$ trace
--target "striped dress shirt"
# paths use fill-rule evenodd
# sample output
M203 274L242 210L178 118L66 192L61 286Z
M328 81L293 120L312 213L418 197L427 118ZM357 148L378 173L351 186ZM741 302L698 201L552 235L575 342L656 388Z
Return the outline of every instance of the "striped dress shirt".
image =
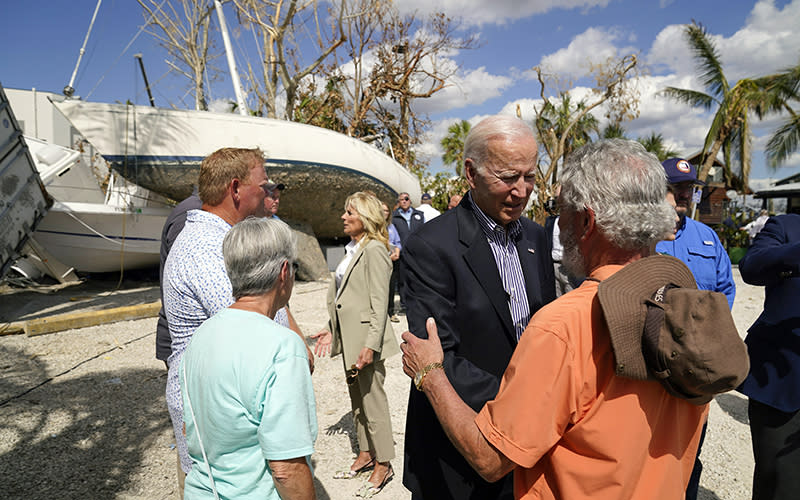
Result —
M522 225L518 219L510 223L507 228L503 228L484 213L473 201L470 192L467 196L472 205L477 219L490 246L505 292L517 340L519 340L530 319L531 315L522 268L515 243L519 240L522 230Z

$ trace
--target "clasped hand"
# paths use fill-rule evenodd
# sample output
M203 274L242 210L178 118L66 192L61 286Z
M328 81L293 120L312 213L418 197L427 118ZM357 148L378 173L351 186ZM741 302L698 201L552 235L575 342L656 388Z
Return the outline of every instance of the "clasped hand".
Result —
M404 373L413 379L416 373L420 372L427 366L431 364L443 361L443 351L438 334L438 330L434 318L429 317L426 322L427 339L421 339L409 331L404 332L401 336L403 340L401 347L403 354L402 360Z

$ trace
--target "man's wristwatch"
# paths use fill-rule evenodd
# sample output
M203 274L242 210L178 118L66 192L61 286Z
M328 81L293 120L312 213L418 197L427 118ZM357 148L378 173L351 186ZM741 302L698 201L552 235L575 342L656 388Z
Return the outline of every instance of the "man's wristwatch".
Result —
M414 383L418 391L422 391L422 387L425 376L431 371L435 369L442 369L444 368L441 362L435 362L437 363L432 363L426 366L420 371L415 374L414 379Z

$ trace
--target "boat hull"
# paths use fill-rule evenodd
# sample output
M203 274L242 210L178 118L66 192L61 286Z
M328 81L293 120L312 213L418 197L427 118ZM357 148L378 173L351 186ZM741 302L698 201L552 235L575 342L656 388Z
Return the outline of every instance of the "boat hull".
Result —
M408 192L413 199L419 199L421 192L417 177L381 151L363 142L326 129L286 121L219 113L161 109L138 106L91 103L68 100L55 105L75 127L103 156L114 170L127 179L150 190L178 201L188 196L197 183L200 163L209 154L222 147L260 147L267 157L266 168L271 180L286 184L286 189L282 192L279 216L296 222L309 224L318 238L334 238L343 236L340 217L346 197L354 192L368 190L392 206L399 192Z
M154 267L159 265L160 253L161 231L171 208L146 207L130 209L94 203L56 202L41 222L33 237L63 264L81 272L110 272Z

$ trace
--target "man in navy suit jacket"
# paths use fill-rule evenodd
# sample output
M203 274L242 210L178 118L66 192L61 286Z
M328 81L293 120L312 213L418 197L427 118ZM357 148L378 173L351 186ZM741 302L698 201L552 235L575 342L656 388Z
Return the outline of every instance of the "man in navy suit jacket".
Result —
M511 358L520 334L536 311L555 298L554 273L547 236L541 226L521 216L532 190L538 148L532 130L521 120L508 116L487 118L473 128L465 142L465 174L471 188L459 205L410 233L401 252L402 275L405 280L409 330L419 337L427 337L425 322L428 317L435 317L444 351L443 367L462 399L476 411L497 394L502 376ZM497 483L491 484L482 479L449 441L424 393L411 387L406 424L403 484L412 492L412 500L456 500L513 499L511 473Z
M755 463L752 498L756 500L797 498L800 491L800 214L771 216L738 266L745 283L766 286L764 310L749 330L746 341L750 358L750 373L738 390L749 397L749 416Z

